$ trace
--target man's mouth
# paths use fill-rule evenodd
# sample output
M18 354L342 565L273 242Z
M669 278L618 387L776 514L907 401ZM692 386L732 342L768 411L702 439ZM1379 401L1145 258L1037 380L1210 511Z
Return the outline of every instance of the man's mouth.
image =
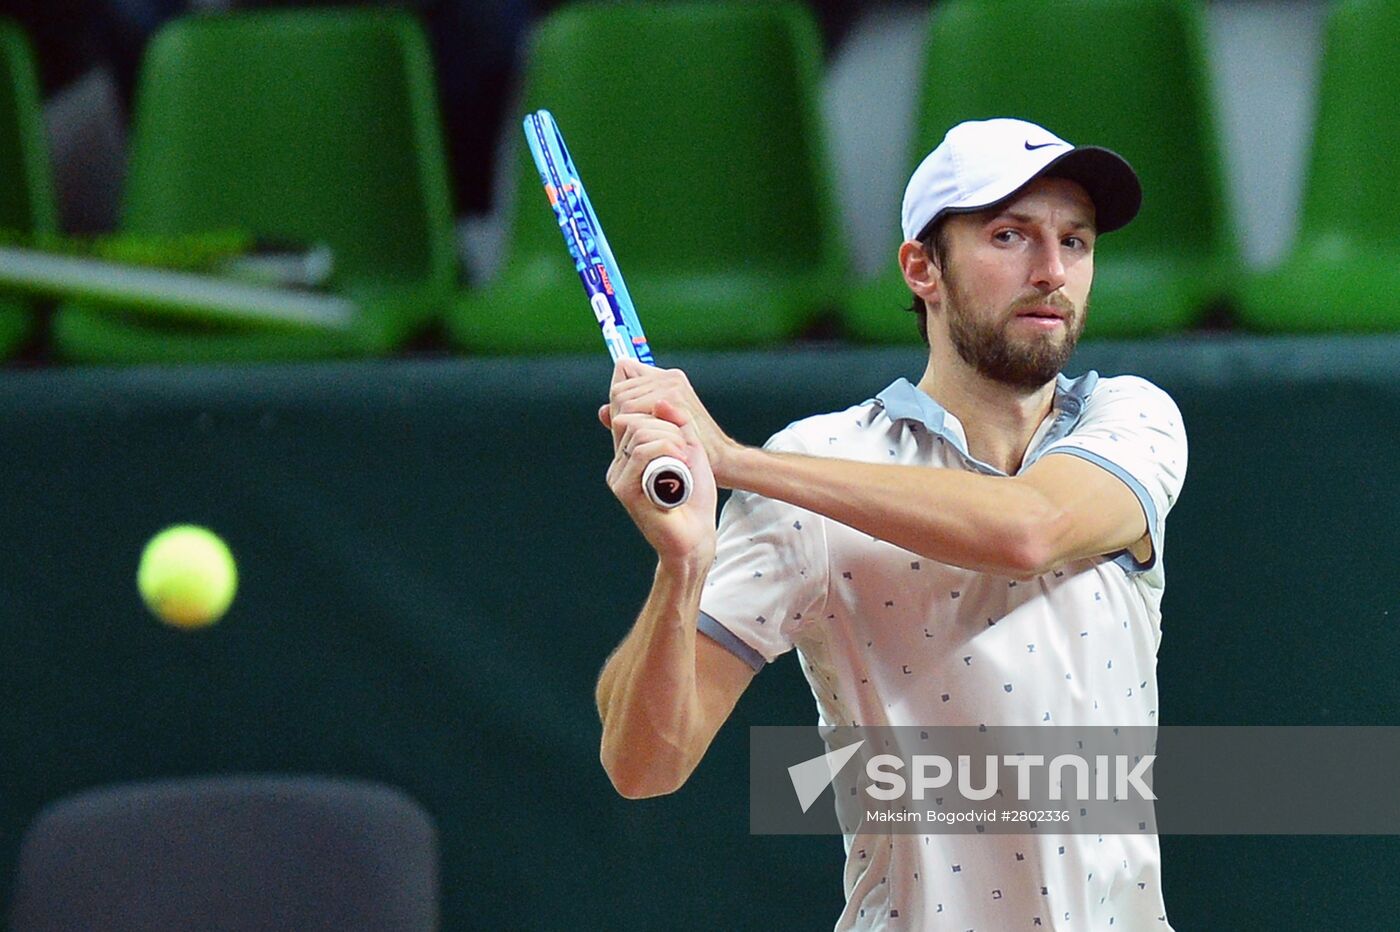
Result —
M1067 326L1068 311L1049 305L1038 305L1022 309L1016 313L1015 319L1022 326L1033 330L1049 332L1058 331Z
M1039 305L1019 310L1016 316L1020 318L1028 318L1049 321L1064 321L1068 316L1066 311L1057 307L1049 305Z

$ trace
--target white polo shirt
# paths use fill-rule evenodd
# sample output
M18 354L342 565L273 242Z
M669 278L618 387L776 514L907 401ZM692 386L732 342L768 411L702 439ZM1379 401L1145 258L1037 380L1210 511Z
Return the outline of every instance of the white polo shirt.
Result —
M1075 380L1059 377L1053 408L1030 442L1021 470L1049 454L1077 455L1115 474L1137 495L1154 543L1152 562L1140 566L1128 552L1081 560L1026 582L935 562L803 509L748 493L734 493L722 513L716 559L702 596L700 630L757 668L796 647L823 725L900 726L977 725L1153 725L1157 716L1156 663L1163 587L1164 520L1180 492L1188 458L1180 411L1164 391L1136 376L1101 378L1093 371ZM845 907L836 930L908 929L995 932L1018 929L1166 931L1157 839L1152 835L1040 835L892 834L885 826L863 825L846 838ZM796 422L770 439L768 449L856 460L1006 474L971 457L958 419L902 378L862 405Z

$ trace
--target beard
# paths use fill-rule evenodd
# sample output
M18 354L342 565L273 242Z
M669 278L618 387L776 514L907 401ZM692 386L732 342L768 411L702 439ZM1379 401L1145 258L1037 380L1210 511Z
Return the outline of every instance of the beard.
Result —
M1013 303L1001 315L979 314L968 297L945 272L946 295L943 302L951 340L960 357L985 378L1018 389L1030 391L1043 387L1060 373L1073 353L1084 325L1087 306L1081 308L1059 293L1047 296L1033 295ZM1018 311L1040 305L1050 305L1066 314L1061 331L1034 332L1018 338L1009 333Z

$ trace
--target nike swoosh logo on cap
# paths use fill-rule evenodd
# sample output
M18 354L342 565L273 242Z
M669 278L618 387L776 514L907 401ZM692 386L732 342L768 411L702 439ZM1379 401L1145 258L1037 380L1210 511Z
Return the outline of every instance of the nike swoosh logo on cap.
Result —
M1024 146L1027 151L1033 151L1045 147L1057 145L1059 143L1054 142L1050 142L1033 145L1028 141L1025 141Z

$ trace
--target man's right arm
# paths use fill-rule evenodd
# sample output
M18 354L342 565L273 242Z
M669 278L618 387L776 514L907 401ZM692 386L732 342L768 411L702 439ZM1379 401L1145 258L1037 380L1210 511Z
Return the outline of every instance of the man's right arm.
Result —
M599 758L618 792L633 799L675 792L689 777L754 674L751 666L697 631L701 593L715 556L717 491L704 449L683 411L663 409L670 422L650 415L617 415L605 408L599 417L614 436L614 459L607 472L609 486L658 555L658 565L650 593L630 632L606 662L596 688L596 703L604 727ZM690 501L670 511L656 508L641 491L641 474L645 464L659 456L678 456L687 462L695 482ZM625 378L620 369L615 369L614 384Z

